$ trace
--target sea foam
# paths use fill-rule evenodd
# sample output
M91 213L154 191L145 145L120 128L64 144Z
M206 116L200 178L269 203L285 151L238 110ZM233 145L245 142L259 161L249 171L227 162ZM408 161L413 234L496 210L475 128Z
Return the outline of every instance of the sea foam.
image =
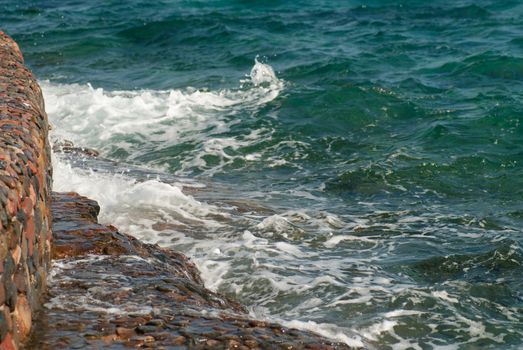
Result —
M115 155L128 161L150 157L151 153L157 153L185 143L196 147L190 158L182 160L182 169L205 164L204 156L217 155L225 164L232 160L233 156L228 155L225 148L235 149L258 142L260 133L268 133L262 129L251 131L251 135L244 135L243 139L222 137L229 129L240 121L235 117L239 112L254 111L277 98L284 88L284 82L278 78L271 67L256 60L250 74L240 82L240 87L233 89L210 90L203 88L192 88L165 90L143 90L109 91L86 84L61 84L48 81L40 82L43 92L51 124L55 126L51 134L52 139L67 139L80 146L95 148L106 155ZM256 161L260 156L254 153L242 157L247 161Z

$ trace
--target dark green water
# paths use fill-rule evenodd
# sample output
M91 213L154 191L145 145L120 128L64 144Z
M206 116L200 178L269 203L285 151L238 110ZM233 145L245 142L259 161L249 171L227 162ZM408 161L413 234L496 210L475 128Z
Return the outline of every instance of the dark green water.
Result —
M523 197L523 4L517 1L370 1L126 1L0 1L0 27L17 40L28 63L41 80L55 137L99 149L105 157L151 170L149 181L143 174L93 174L56 159L56 189L80 191L101 201L104 218L143 239L183 250L196 259L208 286L230 295L251 306L253 315L286 321L292 325L318 330L338 339L379 349L479 349L517 349L523 346L523 253L522 249ZM261 80L248 76L253 68L269 73ZM179 192L183 183L191 190Z

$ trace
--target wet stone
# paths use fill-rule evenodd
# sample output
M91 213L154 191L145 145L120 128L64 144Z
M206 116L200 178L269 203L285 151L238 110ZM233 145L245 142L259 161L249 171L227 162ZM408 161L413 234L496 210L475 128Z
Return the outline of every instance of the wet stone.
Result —
M173 335L167 332L156 332L151 334L150 335L157 341L163 341L171 337Z
M179 336L174 339L173 339L172 343L175 345L180 345L185 344L185 343L187 339L183 336Z
M206 345L210 347L217 347L217 346L222 344L223 343L218 340L212 339L210 339L206 341Z
M136 332L139 334L153 333L153 332L157 331L157 327L155 326L150 326L144 325L136 328Z
M205 288L194 264L184 255L141 242L120 232L115 228L99 224L97 220L97 206L95 202L73 193L65 194L53 194L53 231L55 264L53 270L53 284L49 286L50 308L41 318L37 319L35 329L40 329L27 344L36 349L56 349L66 336L70 345L81 339L90 341L88 348L119 349L123 348L188 349L280 349L282 344L290 344L295 349L305 349L306 345L322 343L332 345L332 349L349 349L346 345L333 343L313 333L304 331L292 331L273 324L249 319L245 309L235 301ZM70 324L80 324L85 327L74 331L70 330ZM115 249L104 250L107 245ZM84 299L88 289L89 299Z
M149 326L151 326L160 327L164 325L164 321L160 319L153 319L149 321L144 325Z
M165 286L164 286L159 285L155 287L156 289L157 290L161 292L165 292L165 293L173 291L172 290L172 289Z
M237 349L241 345L239 341L235 340L229 340L227 344L228 348Z
M135 335L135 333L134 329L127 328L123 327L117 327L116 330L116 334L121 338L125 339L129 339Z
M257 346L258 346L258 342L255 340L251 340L249 339L244 341L245 345L249 347L249 348L253 348Z

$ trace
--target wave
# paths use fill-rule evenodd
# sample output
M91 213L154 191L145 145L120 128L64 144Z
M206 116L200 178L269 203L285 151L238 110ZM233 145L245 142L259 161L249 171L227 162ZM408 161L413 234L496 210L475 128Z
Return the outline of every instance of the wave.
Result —
M434 257L416 263L412 265L412 270L417 272L420 276L427 280L434 282L443 282L449 280L472 281L478 280L494 282L502 280L510 280L510 276L521 273L523 262L523 252L518 243L509 239L506 239L499 243L497 247L486 252L475 254L459 254L441 257Z
M284 87L284 82L278 78L270 66L256 59L249 76L242 81L239 88L213 91L192 88L159 91L151 90L125 91L107 91L101 88L94 88L90 85L68 84L57 84L46 80L41 83L51 124L57 126L50 135L54 139L68 139L79 145L97 149L107 156L126 161L139 160L143 162L149 160L155 165L161 166L166 159L177 155L169 152L172 148L186 147L200 156L193 157L187 166L205 164L204 155L217 155L227 161L228 156L224 149L230 148L235 149L242 145L240 140L222 136L235 125L241 122L242 115L251 113L277 98ZM253 130L253 136L256 140L256 133L264 130ZM245 141L248 145L252 140L247 136Z

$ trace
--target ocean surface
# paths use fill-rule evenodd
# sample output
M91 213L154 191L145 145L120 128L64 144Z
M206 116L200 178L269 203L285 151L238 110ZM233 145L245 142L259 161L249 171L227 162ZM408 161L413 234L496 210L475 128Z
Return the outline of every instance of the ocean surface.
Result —
M208 288L227 294L247 305L253 316L316 332L352 345L376 349L517 349L523 348L523 2L506 0L408 1L160 0L156 1L0 0L0 27L17 40L29 65L40 79L52 128L51 138L99 150L102 157L119 162L117 166L90 166L58 154L54 156L55 191L73 190L99 201L102 208L101 219L143 240L184 252L195 260Z

